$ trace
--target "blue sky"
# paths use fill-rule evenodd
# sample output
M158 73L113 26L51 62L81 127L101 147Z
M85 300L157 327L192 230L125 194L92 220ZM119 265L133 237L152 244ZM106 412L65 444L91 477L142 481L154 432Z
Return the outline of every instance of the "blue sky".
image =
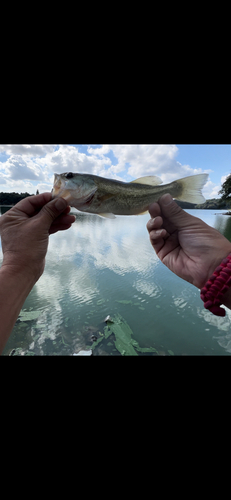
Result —
M209 174L209 178L203 192L206 199L219 197L218 192L227 176L231 173L231 145L182 145L178 144L160 145L114 145L75 145L71 144L59 145L30 145L21 144L17 145L0 145L0 191L7 192L27 192L34 195L38 188L39 192L52 191L53 177L54 172L60 173L68 171L93 174L125 181L130 181L146 175L156 175L162 178L163 182L167 183L180 178L205 172Z

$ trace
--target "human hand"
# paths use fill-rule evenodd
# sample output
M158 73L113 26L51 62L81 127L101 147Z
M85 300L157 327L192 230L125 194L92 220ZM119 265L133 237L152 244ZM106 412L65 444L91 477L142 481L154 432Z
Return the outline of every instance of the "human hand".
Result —
M2 266L13 272L20 270L23 273L28 273L34 277L35 283L43 272L45 264L45 257L48 245L49 235L61 230L67 230L75 220L74 216L68 215L70 208L65 200L61 198L53 200L51 193L43 193L38 195L25 198L0 217L0 231L2 243L3 257L3 262Z
M208 225L200 219L189 214L180 208L175 202L169 194L164 194L158 201L158 203L154 203L149 207L149 211L152 218L147 224L151 243L157 255L164 264L173 272L178 276L194 285L200 289L203 287L216 268L221 262L231 251L231 243L215 229Z

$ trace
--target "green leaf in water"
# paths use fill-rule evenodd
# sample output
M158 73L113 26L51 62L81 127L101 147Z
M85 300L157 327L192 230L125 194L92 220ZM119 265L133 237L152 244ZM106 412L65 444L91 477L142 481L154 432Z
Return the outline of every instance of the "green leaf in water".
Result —
M126 321L118 313L114 319L114 323L112 323L108 326L104 327L105 337L106 338L113 333L116 337L115 346L118 351L123 355L130 355L137 356L137 353L132 345L131 340L132 340L131 336L133 333Z
M166 351L171 355L174 355L174 352L171 350Z
M63 336L61 336L62 339L62 343L66 346L70 347L69 344L67 344L64 340Z
M41 311L29 311L21 310L21 311L18 318L21 322L28 321L30 321L36 319L41 315Z
M96 304L97 302L97 305L101 305L101 304L105 303L105 299L101 298L102 299L97 300Z
M104 327L105 339L113 333L116 339L115 344L116 349L123 355L129 355L136 356L138 355L136 351L141 352L158 352L154 347L149 347L141 348L136 340L132 338L133 333L131 329L125 320L121 315L117 314L114 318L114 323L111 324Z
M101 337L96 340L98 341L93 342L92 346L86 346L86 348L88 348L92 350L94 350L97 345L102 341L103 341L104 337Z

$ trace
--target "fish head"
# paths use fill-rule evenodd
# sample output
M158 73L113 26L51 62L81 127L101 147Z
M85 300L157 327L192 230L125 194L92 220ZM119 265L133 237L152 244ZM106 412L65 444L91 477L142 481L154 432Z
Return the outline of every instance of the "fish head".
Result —
M93 196L97 189L97 187L94 181L90 176L86 174L81 174L69 172L60 174L54 173L54 182L52 192L52 198L61 197L66 199L69 204L77 208L84 205L92 200Z

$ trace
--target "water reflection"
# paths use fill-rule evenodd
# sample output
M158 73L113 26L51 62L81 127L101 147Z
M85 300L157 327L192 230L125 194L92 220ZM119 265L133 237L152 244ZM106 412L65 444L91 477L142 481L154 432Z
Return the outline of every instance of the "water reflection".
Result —
M230 241L231 241L231 217L229 216L220 215L216 215L215 224L215 228L220 232Z
M65 239L61 232L54 235L50 238L49 250L47 258L49 262L70 260L73 256L76 267L81 261L81 266L87 266L89 261L93 262L95 267L99 269L109 269L121 275L133 271L137 272L148 273L149 270L158 260L151 248L148 238L146 227L147 218L142 220L142 224L138 223L135 217L119 217L113 221L89 215L78 216L75 223L69 231Z
M231 241L231 216L223 215L227 211L225 210L220 210L220 211L213 209L215 210L185 210L190 214L202 219L203 220L209 225L210 225L216 229L222 234L230 241Z
M219 318L204 309L199 296L199 291L176 276L160 263L150 244L146 226L149 216L133 217L119 217L114 220L100 218L96 216L78 213L75 222L70 230L51 235L47 254L45 271L26 300L24 307L27 311L39 311L39 317L32 321L17 321L4 353L9 353L10 348L23 346L23 349L38 354L71 354L89 345L92 332L98 336L103 330L106 315L120 314L125 318L141 347L156 347L161 354L171 352L178 354L218 354L231 353L231 313L229 309L226 318ZM220 214L215 215L214 211L188 211L216 228L231 240L231 219ZM115 354L112 341L104 349L108 349L108 354Z

